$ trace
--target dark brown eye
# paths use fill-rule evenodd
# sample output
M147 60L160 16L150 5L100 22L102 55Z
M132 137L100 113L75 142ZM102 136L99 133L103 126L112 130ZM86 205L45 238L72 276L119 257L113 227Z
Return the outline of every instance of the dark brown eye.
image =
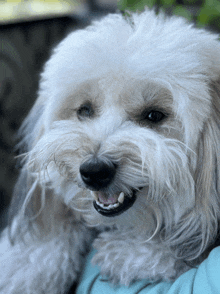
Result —
M94 110L92 104L89 102L86 103L81 105L77 111L77 115L79 119L88 118L89 118L93 117L94 113Z
M148 126L149 124L154 125L155 125L163 121L168 115L169 114L165 114L163 111L151 109L145 109L140 115L138 120L141 126Z
M149 120L150 122L157 123L161 121L165 118L165 114L159 111L151 110L153 111L150 111L147 115L145 119Z

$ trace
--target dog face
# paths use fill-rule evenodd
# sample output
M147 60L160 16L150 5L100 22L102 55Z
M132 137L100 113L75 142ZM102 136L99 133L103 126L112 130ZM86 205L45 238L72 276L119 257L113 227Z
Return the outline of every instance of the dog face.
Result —
M56 192L54 197L60 198L67 206L80 211L91 224L115 224L123 226L137 226L149 232L149 237L163 227L170 238L175 224L176 237L185 230L184 238L190 240L194 233L198 235L201 222L195 228L195 220L202 219L215 225L213 209L218 206L216 183L218 179L216 161L219 157L217 144L219 137L218 114L219 108L217 82L219 77L220 47L215 36L193 28L180 19L173 18L166 20L147 11L141 15L132 15L132 26L120 16L109 16L85 30L75 32L66 38L56 49L45 67L42 77L38 100L23 127L26 142L29 151L26 166L32 175L39 174L39 182L42 187L48 186ZM31 120L35 126L30 130ZM186 222L183 226L183 216Z

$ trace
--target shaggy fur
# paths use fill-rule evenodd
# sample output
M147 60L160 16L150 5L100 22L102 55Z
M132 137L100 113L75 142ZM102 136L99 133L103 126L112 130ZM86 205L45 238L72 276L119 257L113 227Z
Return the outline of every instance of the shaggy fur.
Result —
M10 294L66 293L71 285L79 277L84 258L92 243L97 250L93 262L101 267L101 272L109 277L112 282L128 285L134 280L145 278L155 281L176 279L180 275L206 258L217 237L220 217L220 161L220 87L220 46L218 36L194 27L181 18L167 18L161 13L158 17L151 11L146 11L141 14L133 14L127 19L119 15L110 15L86 28L72 33L57 46L42 73L38 98L29 115L22 125L20 133L22 138L19 147L23 153L23 167L15 189L12 205L12 218L10 226L2 233L0 247L2 253L0 259L0 292ZM130 208L110 217L102 214L94 208L93 202L98 199L106 211L110 203L116 204L122 191L127 200L137 198ZM100 178L109 182L105 185L98 179L82 176L82 165L98 170ZM111 172L109 176L104 175L108 166Z

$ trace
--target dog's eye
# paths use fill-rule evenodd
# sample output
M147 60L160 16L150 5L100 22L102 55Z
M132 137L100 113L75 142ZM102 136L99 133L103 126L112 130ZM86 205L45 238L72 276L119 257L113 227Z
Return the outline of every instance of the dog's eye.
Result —
M79 119L87 118L91 118L94 114L94 110L91 103L89 102L86 103L82 105L81 105L77 111L77 115Z
M151 111L147 114L146 120L147 119L151 122L156 123L161 121L165 118L165 114L159 111L153 111L155 110Z
M156 124L160 122L165 118L168 116L163 112L158 110L145 110L141 115L139 121L142 126L142 124L145 125L147 123Z

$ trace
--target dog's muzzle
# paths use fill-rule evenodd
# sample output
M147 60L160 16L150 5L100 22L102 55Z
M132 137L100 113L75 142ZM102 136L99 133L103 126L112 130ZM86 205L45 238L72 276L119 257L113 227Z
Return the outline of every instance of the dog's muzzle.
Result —
M95 199L93 203L95 209L102 215L111 217L118 215L122 213L128 209L134 204L136 197L136 191L134 191L129 195L125 195L123 191L113 194L113 195L103 191L107 191L109 186L113 181L115 177L117 169L117 165L111 161L107 159L104 162L94 157L89 160L83 163L80 167L80 174L83 181L86 186L92 193Z

